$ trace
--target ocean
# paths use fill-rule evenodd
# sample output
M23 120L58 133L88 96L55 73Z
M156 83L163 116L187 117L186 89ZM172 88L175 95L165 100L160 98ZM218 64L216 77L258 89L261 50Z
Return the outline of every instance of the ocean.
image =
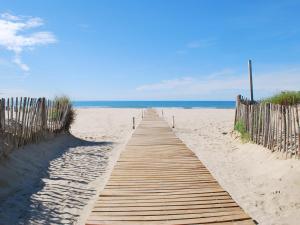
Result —
M74 108L75 107L81 108L88 107L113 108L184 108L188 109L195 108L209 108L226 109L230 109L235 108L235 101L73 101Z

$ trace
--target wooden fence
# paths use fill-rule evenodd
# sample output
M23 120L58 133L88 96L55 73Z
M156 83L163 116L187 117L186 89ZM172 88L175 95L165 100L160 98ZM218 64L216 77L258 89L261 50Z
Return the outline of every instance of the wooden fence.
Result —
M0 157L8 155L11 150L25 145L29 143L34 143L45 137L49 136L49 134L57 133L65 130L66 118L71 106L68 102L51 101L44 98L34 98L23 97L19 98L14 98L0 99Z
M279 151L285 153L287 157L300 157L300 137L299 114L299 105L281 105L259 102L252 102L238 95L236 103L235 126L238 122L244 124L244 125L249 136L250 140L273 151Z

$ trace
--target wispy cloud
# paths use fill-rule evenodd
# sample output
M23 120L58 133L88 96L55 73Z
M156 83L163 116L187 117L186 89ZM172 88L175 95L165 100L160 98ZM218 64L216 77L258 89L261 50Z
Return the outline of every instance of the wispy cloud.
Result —
M78 25L81 31L90 31L91 30L91 26L89 24L85 23L82 23L78 24Z
M209 38L207 39L202 39L196 40L189 42L181 49L176 51L176 53L182 55L182 54L186 54L190 51L188 50L197 49L198 49L210 47L215 45L216 43L216 39Z
M9 51L13 51L14 55L12 62L19 66L23 71L28 71L30 70L29 66L22 62L21 55L22 52L27 49L32 49L37 46L49 44L54 43L57 41L53 33L46 31L33 32L29 33L28 30L42 26L44 23L42 19L38 17L33 17L17 16L6 12L1 14L0 15L0 45Z
M150 91L157 90L166 90L175 89L189 85L193 82L194 79L189 77L185 77L176 79L168 80L164 80L158 83L150 84L143 85L138 87L137 88L138 91L145 91L152 90Z
M241 75L230 69L226 69L224 70L215 72L210 74L198 76L180 77L175 79L165 80L155 83L142 85L136 88L136 90L149 96L153 93L153 96L161 96L166 99L173 99L171 98L180 99L233 99L238 94L248 94L249 87L249 83L247 74ZM273 71L266 73L260 73L254 74L254 86L256 97L259 98L269 95L282 90L299 90L300 76L300 67L298 68L289 68L279 71Z
M187 44L187 48L202 48L209 47L214 45L216 41L213 39L203 39L201 40L197 40L190 42Z

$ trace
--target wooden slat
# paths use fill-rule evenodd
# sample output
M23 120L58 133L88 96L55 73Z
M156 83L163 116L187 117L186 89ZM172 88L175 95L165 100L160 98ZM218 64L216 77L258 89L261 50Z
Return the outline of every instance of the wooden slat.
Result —
M166 122L156 114L154 110L147 110L142 121L133 134L115 166L110 178L104 189L96 201L87 221L86 224L94 225L107 224L121 225L136 224L140 225L149 224L161 225L180 224L217 224L230 225L228 224L250 225L254 224L250 217L242 210L225 190L220 186L207 169L198 159L192 151L178 138L175 135Z

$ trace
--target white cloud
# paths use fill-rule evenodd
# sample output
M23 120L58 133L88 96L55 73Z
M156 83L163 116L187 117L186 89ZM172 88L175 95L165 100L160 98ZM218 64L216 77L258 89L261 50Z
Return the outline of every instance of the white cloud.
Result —
M187 44L187 48L203 48L211 46L215 44L215 40L213 39L203 39L199 40L193 41Z
M28 66L24 63L22 62L20 57L18 53L16 53L15 58L13 60L14 63L19 66L22 70L26 72L30 70Z
M212 46L216 44L216 40L214 39L201 39L199 40L195 40L188 43L184 46L184 49L177 50L176 53L177 54L181 55L189 53L188 52L188 50L196 49L201 48L206 48Z
M6 12L7 13L2 13L1 16L1 18L6 20L17 21L21 19L17 16L15 16L11 14Z
M24 50L28 49L32 49L39 45L44 45L54 43L56 42L56 38L51 32L45 31L34 32L28 33L29 29L37 28L45 24L42 19L38 17L30 17L16 16L9 13L2 13L0 16L0 46L1 46L10 51L14 52L15 55L12 61L17 65L24 71L29 71L29 67L24 63L22 62L21 58L21 54ZM24 31L27 31L26 34L23 34Z
M135 89L140 92L141 95L144 94L151 98L151 95L156 97L160 96L166 99L215 99L220 100L225 99L234 99L238 93L239 94L248 95L249 87L249 82L247 73L240 75L229 69L227 69L217 72L201 76L185 77L167 80L165 80L157 83L141 85ZM300 76L300 68L288 68L284 70L265 73L254 73L254 94L257 99L267 96L279 91L286 90L299 90Z
M157 90L166 90L180 88L180 87L189 85L193 80L193 79L188 77L184 77L182 78L170 80L165 80L158 83L150 84L143 85L137 88L138 91Z

